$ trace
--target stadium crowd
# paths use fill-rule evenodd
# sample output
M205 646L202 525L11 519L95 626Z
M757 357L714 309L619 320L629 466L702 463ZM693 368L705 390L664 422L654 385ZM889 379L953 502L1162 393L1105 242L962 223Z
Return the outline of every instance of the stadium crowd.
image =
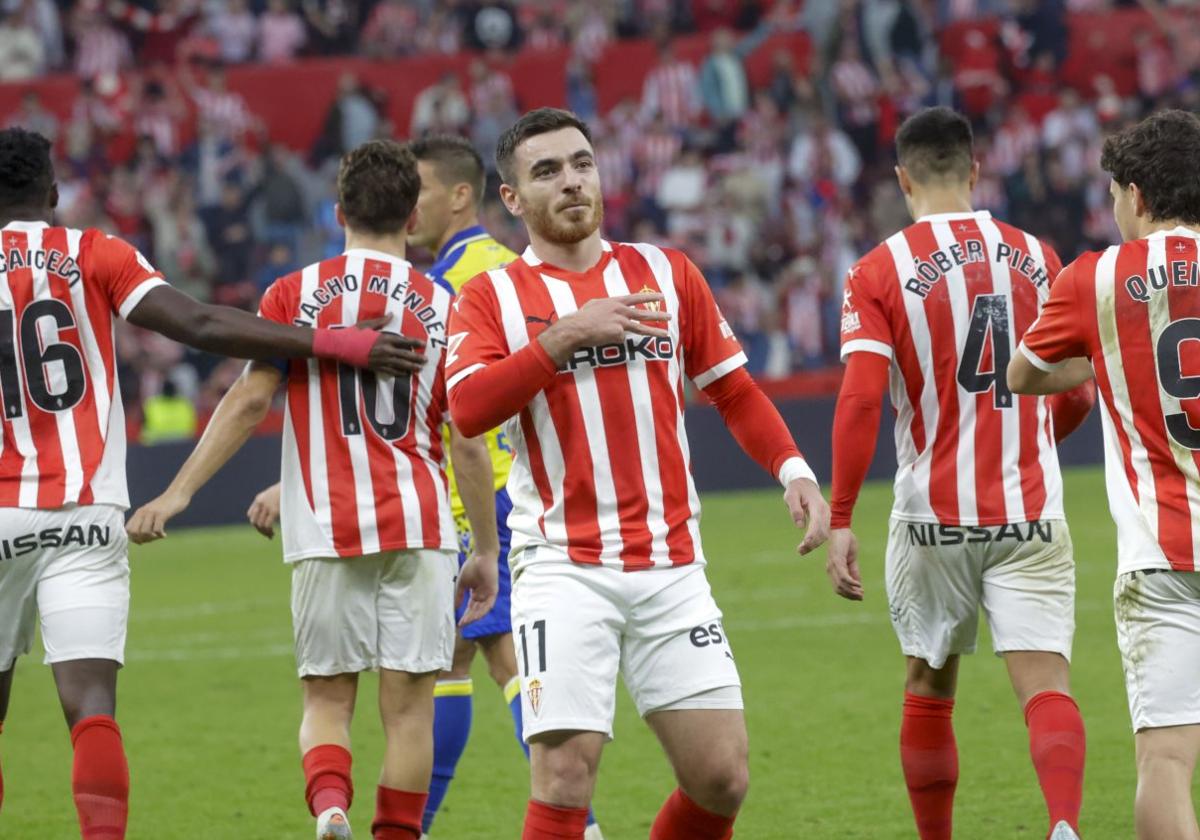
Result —
M566 76L568 107L592 123L606 196L606 235L680 246L701 265L726 316L746 345L752 372L771 377L836 363L843 277L862 252L909 220L892 173L893 132L903 118L925 104L954 105L975 124L983 173L975 192L977 205L1048 240L1065 257L1118 239L1108 208L1108 180L1097 166L1103 134L1157 107L1200 108L1200 16L1172 17L1158 2L1116 3L1099 0L846 0L838 3L737 0L538 0L523 2L388 0L159 0L148 7L120 0L7 0L0 28L0 81L19 82L59 70L77 73L83 86L68 120L59 120L32 90L3 122L38 130L55 140L63 224L100 227L136 243L173 283L199 298L254 308L263 290L279 275L342 248L333 214L332 176L339 154L374 136L395 134L381 93L345 74L316 143L302 151L271 142L271 129L225 81L225 65L288 62L307 56L353 54L375 58L475 51L465 79L450 73L417 95L409 123L412 135L447 131L467 134L490 162L497 137L531 102L519 102L503 64L513 50L570 47ZM167 391L202 409L213 405L241 369L126 325L121 340L124 394L133 416L144 399ZM1100 12L1121 5L1145 5L1155 26L1137 34L1137 90L1125 93L1104 73L1092 76L1090 90L1063 84L1069 12ZM642 93L600 114L590 68L611 40L623 38L654 38L659 60L643 81ZM804 31L812 47L810 66L799 66L791 52L774 52L768 82L752 87L743 62L770 33ZM494 199L483 211L484 226L516 250L523 247L521 228ZM709 52L697 66L675 56L674 37L696 31L711 34ZM994 35L973 30L949 52L939 35L956 21L995 18Z

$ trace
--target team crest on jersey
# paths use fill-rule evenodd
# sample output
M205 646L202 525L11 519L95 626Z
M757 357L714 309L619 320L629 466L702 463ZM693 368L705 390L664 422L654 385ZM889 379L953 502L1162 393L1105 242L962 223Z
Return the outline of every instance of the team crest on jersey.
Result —
M526 689L531 708L535 716L540 713L541 703L543 691L543 684L539 679L535 678L529 681Z
M663 305L658 301L651 301L641 304L643 308L649 311L656 312L661 311ZM657 294L658 290L652 288L646 285L639 290L638 294Z

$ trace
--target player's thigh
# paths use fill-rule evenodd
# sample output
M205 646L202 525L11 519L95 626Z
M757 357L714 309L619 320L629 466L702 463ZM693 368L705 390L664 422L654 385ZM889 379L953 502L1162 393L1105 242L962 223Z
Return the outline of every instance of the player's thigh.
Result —
M16 508L0 508L0 576L0 672L7 672L12 668L17 657L30 651L36 634L37 616L37 583L43 568L46 555L36 536L43 522L37 517L40 512Z
M654 712L646 716L647 723L657 736L677 776L686 790L696 791L713 788L724 789L726 793L743 794L748 781L748 736L743 713L740 709L686 708ZM724 693L733 700L733 687L711 690L713 696Z
M121 510L111 506L93 505L43 512L49 527L59 529L60 546L44 549L49 552L37 585L37 598L46 663L50 664L81 660L108 660L123 663L129 610L130 586L127 537Z
M1115 585L1114 600L1118 643L1122 657L1132 725L1135 731L1200 724L1200 581L1195 573L1154 570L1150 573L1141 571L1119 575Z
M454 597L458 568L456 552L433 549L415 549L390 553L385 556L377 596L379 667L389 670L417 674L441 671L451 666L455 640Z
M969 532L962 528L891 519L885 559L885 581L891 621L904 655L923 660L936 670L942 668L950 656L975 652L982 582L979 558L967 541Z
M1151 767L1171 767L1177 772L1190 778L1200 755L1200 725L1182 725L1143 729L1135 734L1135 753L1140 776L1146 774Z
M655 711L690 709L742 710L741 684L732 649L722 621L722 614L713 596L702 565L691 565L686 567L654 570L626 576L625 584L631 591L630 600L633 604L622 648L622 673L639 712L644 717Z
M987 549L983 575L983 606L990 626L995 652L999 654L1016 651L1026 651L1056 654L1069 662L1075 625L1074 613L1075 571L1071 540L1067 524L1062 521L1041 521L1014 524L991 530L998 538Z
M514 583L512 613L516 662L520 678L524 738L530 742L539 734L550 732L598 732L611 739L617 678L621 655L620 642L624 627L624 614L618 601L621 572L606 568L576 566L568 562L540 562L527 565Z
M381 554L348 558L310 558L293 563L291 602L297 668L301 677L327 677L370 670L379 666L376 600L383 559Z

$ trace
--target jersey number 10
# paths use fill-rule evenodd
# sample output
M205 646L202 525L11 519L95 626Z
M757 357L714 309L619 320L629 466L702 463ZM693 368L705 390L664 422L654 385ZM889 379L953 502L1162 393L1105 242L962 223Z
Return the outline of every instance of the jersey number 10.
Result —
M392 419L386 423L378 417L379 379L374 372L338 363L339 404L343 436L349 437L362 434L361 416L365 414L367 420L378 435L388 441L400 440L406 436L410 427L413 386L414 382L410 373L394 377L392 384ZM364 411L359 414L359 398L360 392Z

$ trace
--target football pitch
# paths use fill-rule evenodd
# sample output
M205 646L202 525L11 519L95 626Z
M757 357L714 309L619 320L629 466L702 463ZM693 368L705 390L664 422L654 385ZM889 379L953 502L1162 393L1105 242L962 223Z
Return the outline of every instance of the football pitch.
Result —
M794 555L797 540L778 491L707 494L702 522L709 572L744 681L751 742L751 791L737 826L737 836L754 840L915 837L897 756L903 665L887 616L882 557L891 497L890 483L865 487L855 518L868 600L858 605L834 597L824 575L824 550L806 559ZM276 543L267 543L248 526L173 532L167 541L133 550L133 606L118 710L132 769L130 840L223 837L262 840L312 837L296 743L300 706L291 648L288 575ZM1067 472L1066 500L1079 571L1073 684L1088 730L1088 761L1082 827L1085 838L1132 837L1133 745L1111 610L1116 541L1099 468ZM955 719L961 766L955 814L956 834L961 837L1044 838L1044 808L1028 756L1023 718L984 629L978 654L963 661ZM36 651L18 664L12 703L0 742L5 786L0 836L6 840L67 840L78 835L69 789L71 750L49 673ZM436 840L516 840L529 788L526 764L514 741L507 709L479 660L475 674L475 724L467 751L432 836ZM674 782L657 745L622 693L614 742L605 750L594 807L608 840L641 839ZM350 816L359 837L368 838L382 741L375 705L375 678L362 679L354 739L356 802Z

